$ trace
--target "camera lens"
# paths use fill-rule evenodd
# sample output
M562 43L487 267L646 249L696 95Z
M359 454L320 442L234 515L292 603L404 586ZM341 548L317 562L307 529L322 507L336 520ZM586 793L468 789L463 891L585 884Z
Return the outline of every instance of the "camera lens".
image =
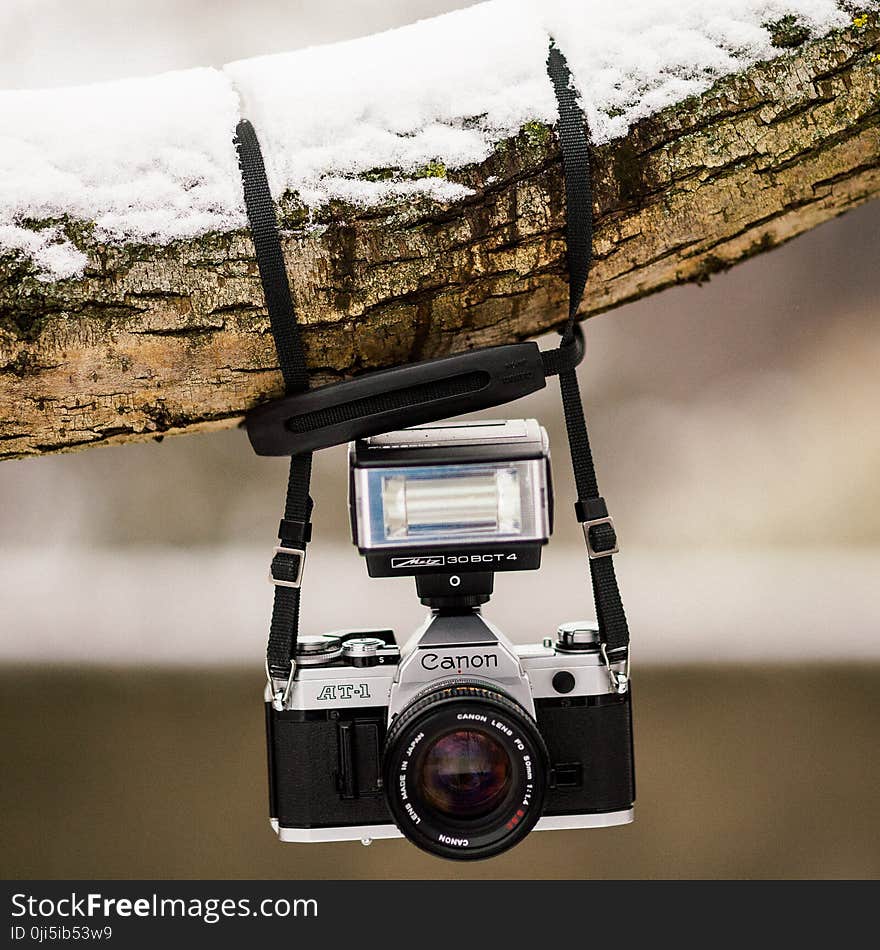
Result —
M487 733L473 729L450 731L433 741L426 751L419 776L420 789L424 798L436 812L455 818L480 818L492 812L504 798L511 786L512 768L510 759L502 745Z
M545 747L532 717L512 699L489 687L462 684L442 687L412 703L395 718L388 732L384 757L384 780L389 808L402 833L416 845L432 854L454 859L484 858L503 852L525 837L540 817L546 788L547 760Z

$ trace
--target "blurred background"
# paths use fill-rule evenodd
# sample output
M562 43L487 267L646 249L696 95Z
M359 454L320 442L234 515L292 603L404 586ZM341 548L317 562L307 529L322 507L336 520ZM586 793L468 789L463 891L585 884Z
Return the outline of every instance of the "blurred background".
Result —
M880 877L880 336L880 202L852 212L700 286L674 289L590 321L581 379L600 476L623 546L616 563L634 637L638 821L630 828L534 835L507 856L463 867L431 859L403 842L298 846L277 844L266 823L261 667L272 596L265 577L282 501L286 462L253 457L243 433L235 431L0 464L0 836L2 877L572 878L591 877ZM6 0L0 11L0 89L65 85L224 61L369 33L467 4L325 0L320 4L252 0L248 5L199 1ZM303 631L389 623L404 637L422 618L411 580L370 580L348 537L344 449L319 456L314 481L316 543L310 552ZM573 495L556 387L510 409L511 414L539 416L550 431L560 516L540 574L499 576L487 614L519 643L552 635L559 622L592 614L582 537L566 511Z

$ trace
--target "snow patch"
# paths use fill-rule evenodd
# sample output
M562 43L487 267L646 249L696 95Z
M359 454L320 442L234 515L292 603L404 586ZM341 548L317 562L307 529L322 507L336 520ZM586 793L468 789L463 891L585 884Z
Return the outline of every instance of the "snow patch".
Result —
M34 232L22 226L25 219L94 221L98 240L164 243L244 226L245 218L232 133L241 113L252 119L261 142L274 195L292 192L311 210L334 198L366 206L417 195L451 203L469 194L465 187L446 178L444 173L486 159L497 143L531 122L554 123L557 108L545 69L548 35L554 36L568 60L597 144L625 135L633 122L706 89L720 77L782 52L773 48L766 24L791 16L817 36L848 21L839 3L828 0L629 0L493 0L466 9L366 38L234 63L221 70L201 69L80 88L0 94L0 249L27 255L48 280L81 275L87 259L57 227Z
M708 89L717 80L759 61L771 59L785 51L773 47L769 25L791 16L815 37L850 22L839 3L828 0L658 0L630 0L625 4L601 0L573 3L568 0L541 0L544 24L567 57L590 127L593 141L600 144L625 135L635 122Z
M346 193L355 203L370 203L378 191L374 183L356 177L374 170L398 170L404 177L437 160L451 170L486 159L498 141L513 134L527 121L553 122L556 101L545 70L548 40L535 6L522 0L496 0L363 39L229 64L224 69L241 95L244 114L254 123L267 159L267 171L275 194L294 188L310 207L331 197L341 178L348 179ZM438 177L431 186L437 199L455 200L462 188ZM409 184L403 177L383 183L382 195L406 194Z
M12 225L0 225L0 249L20 253L34 262L38 270L38 279L49 280L70 278L81 275L89 259L63 233L59 227L53 226L36 231Z
M55 279L81 274L87 259L55 227L36 231L23 226L27 220L55 222L63 218L94 223L96 239L110 241L146 241L160 243L243 226L245 219L232 132L238 119L238 100L227 79L217 70L201 69L63 90L0 92L0 250L24 251L44 274Z

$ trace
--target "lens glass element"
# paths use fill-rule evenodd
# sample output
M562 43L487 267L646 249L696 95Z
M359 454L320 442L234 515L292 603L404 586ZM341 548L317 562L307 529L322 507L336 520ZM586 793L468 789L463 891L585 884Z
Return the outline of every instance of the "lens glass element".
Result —
M417 780L420 791L426 802L439 813L457 819L477 819L487 816L504 801L512 781L511 763L506 751L494 737L476 729L457 729L440 736L426 749Z

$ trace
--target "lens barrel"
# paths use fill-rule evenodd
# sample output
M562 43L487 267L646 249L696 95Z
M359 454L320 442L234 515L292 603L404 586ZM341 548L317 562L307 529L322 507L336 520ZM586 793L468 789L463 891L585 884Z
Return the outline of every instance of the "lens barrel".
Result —
M487 858L505 851L524 838L541 816L547 780L547 753L535 722L520 705L489 687L462 684L443 687L415 701L394 720L388 732L384 757L384 780L389 807L401 832L417 846L434 855L460 860Z

